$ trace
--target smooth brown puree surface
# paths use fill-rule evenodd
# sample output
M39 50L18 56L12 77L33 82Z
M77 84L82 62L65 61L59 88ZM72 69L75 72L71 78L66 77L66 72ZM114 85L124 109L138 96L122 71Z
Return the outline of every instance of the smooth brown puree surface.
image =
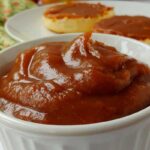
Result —
M100 22L95 25L94 30L96 32L100 32L104 33L120 35L125 36L132 38L134 38L140 40L150 39L150 18L142 16L114 16L114 17L107 19L104 20Z
M104 45L104 44L90 39L90 33L86 33L85 35L82 35L73 41L68 43L60 42L49 42L28 50L20 54L15 61L13 66L8 73L0 78L0 108L3 112L21 119L40 123L64 125L69 124L85 124L106 121L125 116L138 111L150 105L150 71L148 67L137 62L136 60L129 57L118 52L115 48Z
M91 17L97 17L99 15L104 15L107 11L112 9L111 7L107 7L99 3L94 4L88 3L64 3L66 4L56 5L54 6L49 8L45 13L45 16L52 18L62 18L66 17L71 18L82 17L86 18Z

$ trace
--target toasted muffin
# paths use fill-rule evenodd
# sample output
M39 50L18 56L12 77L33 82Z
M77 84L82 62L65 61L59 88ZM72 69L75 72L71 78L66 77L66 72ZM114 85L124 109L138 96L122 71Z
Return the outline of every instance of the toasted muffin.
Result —
M67 3L56 5L47 9L44 14L43 17L44 23L47 28L52 31L59 33L63 33L80 32L87 32L92 31L92 29L95 23L96 23L103 19L110 17L114 15L113 8L105 6L99 3L93 4L95 3L79 3L76 2L72 3Z
M124 36L135 39L139 40L145 43L150 44L150 18L142 16L114 16L108 19L105 19L102 21L96 24L93 29L94 32L98 32L102 33L113 34Z

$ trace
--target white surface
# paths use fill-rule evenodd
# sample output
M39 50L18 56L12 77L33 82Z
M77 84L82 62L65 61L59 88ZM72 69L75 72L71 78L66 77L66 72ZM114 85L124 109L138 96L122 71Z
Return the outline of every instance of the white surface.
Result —
M3 150L3 148L1 144L1 141L0 143L0 150Z
M7 150L150 150L150 107L147 108L132 115L118 119L106 122L87 125L69 126L45 125L38 124L27 122L11 117L5 115L4 113L0 112L0 138ZM112 35L98 34L94 34L93 38L106 44L111 45L115 47L123 53L130 55L147 64L150 65L150 47L135 40L130 39L122 37ZM16 57L17 53L24 50L41 43L49 41L66 41L74 39L78 34L62 35L58 37L53 37L45 38L24 43L11 47L0 53L0 73L3 73L5 67Z
M25 41L33 39L37 39L37 38L50 36L55 35L55 33L48 31L45 27L43 23L42 18L43 13L50 5L48 6L44 6L40 7L25 11L9 19L5 26L7 33L15 39L19 41ZM109 6L113 6L115 9L116 15L140 15L149 16L150 18L150 4L148 3L135 2L121 1L102 1L102 3L107 5ZM101 1L90 1L93 3L99 2Z

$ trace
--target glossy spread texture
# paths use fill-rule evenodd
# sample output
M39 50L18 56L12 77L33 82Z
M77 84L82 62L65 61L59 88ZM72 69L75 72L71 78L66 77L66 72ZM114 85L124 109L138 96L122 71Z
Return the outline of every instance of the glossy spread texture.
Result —
M91 33L87 33L80 36L71 42L49 42L30 49L18 55L12 67L6 75L0 78L0 109L5 113L24 120L47 124L69 125L74 124L85 124L106 121L122 117L138 111L150 105L150 71L147 66L137 62L136 60L120 53L114 48L99 42L91 40Z
M56 5L52 7L51 7L45 12L45 16L47 17L54 18L66 18L64 17L71 18L78 18L82 17L86 18L91 17L97 17L99 15L105 15L105 12L106 14L108 10L112 10L112 8L111 7L107 7L99 3L92 4L90 3L75 3L71 2L73 3L66 3L58 5Z
M104 20L100 22L95 25L94 30L95 32L99 32L113 34L121 35L133 38L140 40L150 39L150 18L142 16L114 16L114 17L107 19Z

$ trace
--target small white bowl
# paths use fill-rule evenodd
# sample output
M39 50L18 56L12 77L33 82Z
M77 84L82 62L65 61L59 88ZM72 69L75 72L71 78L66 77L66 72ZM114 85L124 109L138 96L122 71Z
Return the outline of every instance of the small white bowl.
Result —
M63 126L61 125L45 125L29 122L24 121L8 116L2 112L0 112L0 141L2 141L3 147L7 150L150 150L150 107L142 110L129 116L114 120L106 122L92 124L82 125ZM150 66L150 48L149 46L134 40L123 37L113 35L99 34L93 34L93 39L103 42L116 48L123 53L127 54ZM15 59L17 54L27 49L38 45L44 42L55 41L69 41L73 39L80 34L65 34L67 35L62 35L40 39L27 42L19 44L7 49L0 53L0 74L3 74L11 62Z

